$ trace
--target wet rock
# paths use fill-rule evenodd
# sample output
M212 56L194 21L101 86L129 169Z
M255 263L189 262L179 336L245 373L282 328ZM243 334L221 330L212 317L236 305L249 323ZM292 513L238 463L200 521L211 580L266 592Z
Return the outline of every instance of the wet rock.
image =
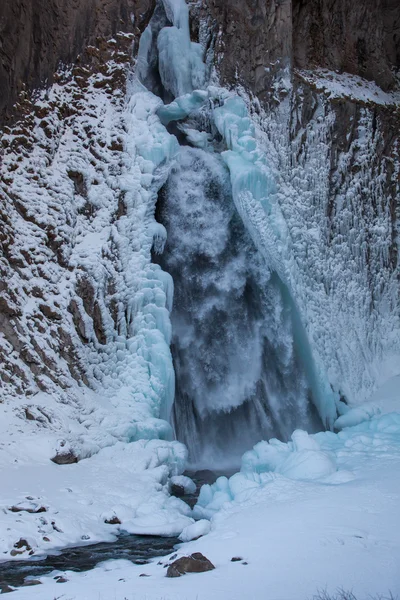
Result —
M32 549L30 545L26 539L22 538L21 538L14 544L14 548L10 551L10 555L14 557L24 553L24 552L28 552L33 553Z
M183 497L185 494L185 489L183 486L176 484L172 484L170 490L171 495L177 497Z
M202 469L204 470L199 470L194 473L193 478L194 479L203 485L203 484L207 484L211 485L217 480L218 476L214 471L206 469Z
M61 576L57 576L54 578L56 581L56 583L64 583L68 582L68 579L64 578L66 577Z
M21 512L27 512L31 514L36 514L44 512L48 511L47 510L44 506L38 505L37 505L30 503L25 505L22 503L20 504L11 506L9 510L12 512L16 513Z
M197 552L189 556L179 558L169 565L166 576L170 578L179 577L187 573L201 573L215 569L214 565L201 553Z
M104 521L106 524L115 525L121 524L121 522L119 518L116 515L109 519L105 519L105 521Z

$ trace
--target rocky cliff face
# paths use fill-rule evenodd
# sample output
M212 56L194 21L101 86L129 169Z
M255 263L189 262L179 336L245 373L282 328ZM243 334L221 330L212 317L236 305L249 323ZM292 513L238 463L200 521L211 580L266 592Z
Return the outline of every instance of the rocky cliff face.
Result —
M123 182L132 157L126 150L129 140L123 93L133 51L153 9L152 0L54 0L47 4L17 0L0 6L0 114L12 124L2 136L1 215L2 270L1 327L1 377L5 394L70 389L76 384L98 389L115 378L127 343L126 335L132 326L132 296L142 310L145 294L130 275L149 261L153 224L135 203L129 204ZM309 308L309 335L329 371L332 384L347 398L361 397L377 382L381 361L396 356L399 288L398 255L400 174L399 163L399 104L398 89L400 6L393 0L375 0L370 3L322 0L204 0L190 3L192 38L205 46L208 65L226 87L243 89L248 96L250 111L274 163L282 193L280 200L295 241L299 225L306 234L295 256L304 292L298 301ZM148 232L143 251L134 230L146 221ZM54 83L48 94L31 97L28 91ZM332 322L341 322L342 339L333 339ZM130 217L133 230L125 231L127 213ZM155 274L149 289L161 285ZM330 349L338 344L336 356Z
M271 83L276 72L287 66L291 68L306 69L323 68L358 75L376 82L384 91L396 87L396 72L400 64L400 9L396 0L374 0L368 3L330 0L226 0L206 0L201 3L192 2L192 13L207 22L208 31L213 31L215 42L215 61L223 83L229 86L242 84L263 100L271 96Z
M140 34L155 3L150 0L56 0L47 1L23 0L1 2L0 11L0 113L2 119L13 115L12 107L22 89L28 91L52 84L55 71L62 65L72 64L87 45L94 44L97 37L111 36L120 31Z
M397 2L376 0L367 4L347 1L311 0L237 2L209 0L192 6L193 21L208 24L199 28L200 36L205 29L211 38L214 63L224 86L246 90L250 95L250 109L265 135L263 139L271 164L275 166L283 189L290 188L278 199L293 235L293 248L297 248L295 230L311 231L302 241L303 249L294 251L298 270L298 303L303 303L310 339L330 374L331 383L350 399L363 398L384 373L379 364L392 362L400 350L394 331L399 331L399 278L398 255L400 179L399 168L399 130L400 6ZM341 339L336 339L337 352L330 351L335 333L332 323L340 323Z

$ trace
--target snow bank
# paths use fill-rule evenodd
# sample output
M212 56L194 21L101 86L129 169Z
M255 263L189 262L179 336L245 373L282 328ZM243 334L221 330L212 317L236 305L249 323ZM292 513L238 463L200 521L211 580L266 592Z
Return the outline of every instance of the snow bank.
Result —
M183 542L188 542L199 538L209 533L211 529L211 525L209 521L204 519L201 519L196 522L192 524L187 526L182 532L178 538Z
M58 596L60 587L53 578L62 574L68 581L63 584L63 594L72 600L107 598L123 600L134 593L137 598L160 600L160 589L167 598L194 600L238 600L245 597L263 600L267 589L269 597L290 600L310 598L323 588L333 595L340 585L360 599L390 592L395 596L400 593L398 566L400 558L400 544L398 529L400 490L398 474L400 463L400 413L373 418L368 422L337 434L324 433L309 437L300 431L290 443L300 451L315 451L317 441L319 450L333 456L339 470L323 480L290 479L277 472L254 473L229 478L230 495L234 492L235 499L225 503L212 519L210 532L197 539L196 530L208 527L200 520L183 531L181 539L193 537L193 541L183 544L173 556L155 560L146 565L135 565L123 560L105 562L87 573L59 572L41 578L42 585L17 590L13 593L18 600L51 599ZM217 567L214 571L200 575L171 579L166 578L164 566L178 557L201 551ZM275 458L268 457L269 464L276 464ZM284 457L297 452L288 450ZM234 556L243 559L231 561Z
M187 457L187 450L181 443L156 440L143 440L128 444L120 442L101 450L94 456L75 464L59 466L50 462L44 457L24 455L24 450L32 447L32 440L24 440L19 454L15 451L13 463L1 465L2 473L7 486L3 486L0 504L0 552L3 560L26 558L28 552L27 548L16 549L15 545L21 537L29 543L29 554L37 556L61 547L107 541L113 541L120 531L141 534L176 536L194 522L190 508L182 501L169 495L169 478L178 475L183 471Z
M339 73L325 69L317 69L312 71L304 70L297 70L296 74L303 79L325 93L331 98L347 98L351 100L355 100L361 103L391 107L394 107L400 103L400 91L384 92L374 81L370 81L360 76L348 73Z

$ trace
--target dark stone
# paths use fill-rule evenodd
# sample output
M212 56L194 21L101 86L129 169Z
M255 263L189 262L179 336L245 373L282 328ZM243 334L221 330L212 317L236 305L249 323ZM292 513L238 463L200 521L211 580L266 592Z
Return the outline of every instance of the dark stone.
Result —
M68 582L68 579L64 578L66 577L61 576L57 576L54 578L56 581L56 583L64 583Z
M97 45L98 36L115 36L120 31L138 34L145 28L154 6L154 0L77 0L73 2L68 0L3 0L0 4L0 124L10 116L11 108L21 91L34 89L52 84L57 66L61 64L72 64L88 44Z
M170 492L172 496L181 497L185 495L185 490L183 486L176 484L172 484L170 490Z
M197 552L189 556L179 558L169 565L166 576L170 578L178 577L187 573L199 573L209 571L215 569L214 565L201 553Z
M51 307L45 304L40 304L39 307L40 311L49 319L54 320L60 320L62 319L62 315Z
M24 547L28 550L31 550L31 548L26 539L20 538L20 539L16 544L15 542L14 547L19 549Z
M8 584L4 584L0 586L0 589L2 594L9 593L15 591L15 589L7 585Z
M63 532L60 528L59 529L56 525L55 521L52 521L51 524L53 528L53 530L58 532L59 533L63 533Z
M70 169L67 173L69 178L73 181L75 194L80 195L85 198L87 198L87 188L84 176L81 172L75 171Z
M36 418L31 412L29 409L30 408L25 408L25 415L27 420L36 420Z
M14 548L10 551L10 555L14 557L19 555L27 551L31 554L33 554L32 548L29 544L26 539L20 538L19 541L14 544Z
M217 480L218 476L214 471L203 469L204 470L199 470L195 472L193 476L190 473L190 475L194 480L202 485L207 484L211 485Z
M174 578L179 577L184 573L179 572L175 566L171 565L172 566L169 566L166 576L170 578Z
M243 560L241 557L238 557L236 556L231 558L231 562L239 562Z
M106 524L115 525L121 524L121 522L119 518L116 515L111 518L112 519L107 519L104 521Z
M41 512L46 512L47 510L44 506L40 506L34 509L30 508L25 508L18 506L12 506L9 510L12 512L27 512L32 514L43 513Z
M78 459L75 454L71 451L64 453L58 453L50 460L56 464L60 465L73 464L78 462Z

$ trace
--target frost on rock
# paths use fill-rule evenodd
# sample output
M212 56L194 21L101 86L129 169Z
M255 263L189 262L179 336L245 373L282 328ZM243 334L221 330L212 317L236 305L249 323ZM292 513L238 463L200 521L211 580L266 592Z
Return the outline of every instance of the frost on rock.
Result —
M110 466L128 456L132 469L140 461L140 476L133 475L132 487L123 483L131 477L128 464L115 473L114 484L123 506L117 517L127 526L166 535L177 534L191 522L186 505L170 504L167 479L184 471L186 448L172 440L173 434L169 419L174 396L174 373L169 345L172 331L169 318L174 288L171 277L151 261L151 250L160 251L165 243L165 229L155 221L154 213L158 190L165 181L177 155L178 143L165 129L156 114L161 102L141 86L129 90L127 97L123 89L128 65L111 59L118 51L116 39L110 41L108 59L95 74L84 68L59 76L59 82L25 105L26 117L2 135L3 153L1 165L1 215L3 219L1 273L3 279L1 353L1 464L7 480L14 483L6 491L4 531L12 531L0 543L5 552L16 542L15 531L31 536L30 547L40 549L81 543L89 528L92 542L110 538L109 526L102 521L92 531L90 522L119 501L98 490L99 503L94 502L90 486L99 472L110 473L106 488L111 492ZM55 531L49 516L29 517L16 526L6 508L24 500L24 494L40 497L44 489L50 513L62 515ZM143 508L135 513L137 504L146 503L149 496L154 496L155 520L143 522ZM72 495L50 490L60 471L66 479L54 487L61 489L70 475ZM93 511L75 521L75 505L93 505ZM149 440L143 461L139 458L144 443L135 446L135 440ZM49 460L64 455L62 467ZM101 52L91 47L91 57ZM8 472L18 464L15 476Z
M73 80L65 85L54 85L33 107L31 151L9 151L3 158L4 197L8 211L6 232L8 248L4 262L4 276L15 308L10 314L10 327L2 337L10 394L16 389L31 394L30 404L35 405L34 394L41 389L62 400L70 419L75 411L82 426L79 434L68 433L79 457L83 457L116 439L127 441L156 437L171 439L172 433L168 421L174 397L174 374L169 346L171 334L169 311L172 304L173 284L169 275L151 262L151 249L161 251L165 241L165 229L153 219L158 189L164 182L177 153L177 140L168 134L156 114L160 102L150 93L133 90L125 106L123 91L110 94L96 84L100 76L93 74L89 79L82 99L76 100L83 93ZM68 118L63 120L61 111L69 104L80 107ZM17 131L3 135L3 142L14 148ZM96 393L98 399L93 402L90 391L80 390L76 382L82 381ZM50 428L54 419L46 420ZM48 139L45 128L52 132Z

